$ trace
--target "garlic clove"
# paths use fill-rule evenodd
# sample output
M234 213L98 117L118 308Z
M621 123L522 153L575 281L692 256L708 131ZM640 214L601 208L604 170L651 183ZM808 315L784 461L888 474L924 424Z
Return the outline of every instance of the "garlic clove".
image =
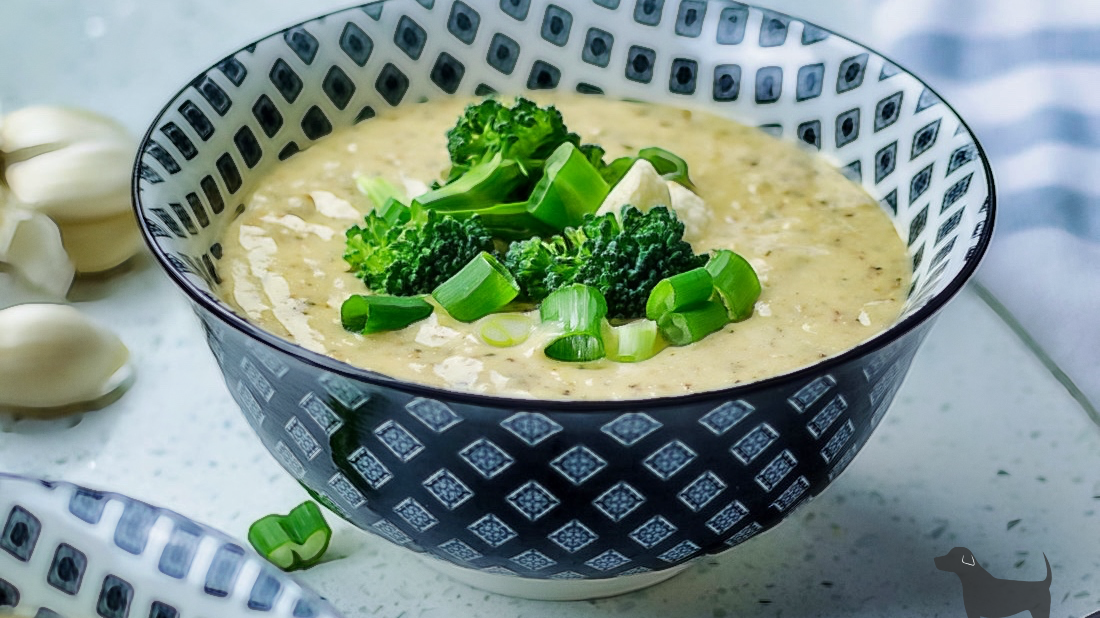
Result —
M8 187L20 202L58 221L74 221L96 219L115 215L130 209L129 180L135 154L128 142L114 139L100 141L78 142L17 162L7 164L5 174Z
M0 408L41 411L91 404L111 394L130 380L129 350L114 333L90 320L70 305L55 304L23 304L0 311Z
M671 201L670 206L677 213L678 217L685 225L685 232L684 237L690 242L701 240L710 226L712 215L701 197L675 181L666 181Z
M118 140L129 140L128 133L124 127L112 119L96 113L80 109L50 106L32 106L9 113L0 120L0 152L8 163L19 161L81 141Z
M609 213L619 216L622 206L629 204L642 211L646 212L656 205L670 205L671 200L668 189L664 180L649 161L642 158L633 163L626 173L611 190L595 213L597 216Z
M5 206L0 202L0 267L7 266L14 270L25 282L58 298L63 298L71 285L74 275L74 267L67 257L57 225L48 217L41 213L11 205Z
M64 221L59 223L61 237L65 250L78 273L99 273L113 268L121 264L141 250L143 243L134 213L128 210L117 215L100 219L76 222Z

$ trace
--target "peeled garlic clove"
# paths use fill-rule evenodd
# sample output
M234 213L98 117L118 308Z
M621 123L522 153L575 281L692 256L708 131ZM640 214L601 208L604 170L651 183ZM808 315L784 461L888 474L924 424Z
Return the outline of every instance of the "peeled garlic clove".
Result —
M699 240L703 237L711 222L711 215L702 198L676 181L666 181L666 185L669 191L671 201L670 205L685 226L685 232L684 236L689 242Z
M41 213L11 205L0 204L0 267L6 266L14 270L25 282L58 298L63 298L71 285L74 275L74 267L67 257L57 225L48 217Z
M126 128L109 118L93 112L72 108L48 106L32 106L11 112L0 121L0 152L9 163L26 159L44 151L54 150L76 142L112 139L128 139Z
M80 221L98 219L119 214L130 209L130 175L135 153L128 143L117 139L109 139L75 143L13 163L6 163L5 179L13 195L25 205L51 217L56 221Z
M622 207L627 204L632 205L641 211L646 212L656 205L669 206L671 201L668 188L664 180L649 161L642 158L633 163L626 173L611 190L596 212L597 217L610 212L618 216Z
M137 253L142 248L142 241L133 211L126 211L121 214L101 219L76 222L62 221L59 226L64 248L78 273L98 273L118 266Z
M101 400L127 382L129 375L129 351L114 333L88 319L71 306L55 304L23 304L0 311L0 408L12 408L24 410L45 410L71 407Z

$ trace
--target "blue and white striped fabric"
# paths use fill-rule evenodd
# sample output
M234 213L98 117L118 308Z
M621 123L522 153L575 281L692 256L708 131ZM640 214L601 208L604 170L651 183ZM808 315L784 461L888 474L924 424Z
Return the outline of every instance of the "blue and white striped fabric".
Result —
M871 3L868 43L926 80L966 119L991 158L997 191L998 217L995 238L977 279L1005 306L1041 348L1095 407L1100 406L1100 0L884 0Z

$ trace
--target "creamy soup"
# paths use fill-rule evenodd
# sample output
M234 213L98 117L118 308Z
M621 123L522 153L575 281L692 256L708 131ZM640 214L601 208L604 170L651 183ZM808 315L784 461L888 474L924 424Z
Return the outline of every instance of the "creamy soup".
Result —
M367 292L363 283L350 274L343 258L346 229L357 223L372 204L354 186L357 175L383 175L414 194L447 170L446 133L469 101L452 100L405 106L337 134L286 161L260 183L222 239L222 296L250 321L311 350L394 377L450 389L508 396L566 399L636 399L718 389L788 372L849 349L892 324L900 313L911 275L905 247L878 203L819 156L745 126L704 113L595 97L573 96L553 99L571 130L608 150L608 160L650 146L661 146L685 158L706 210L680 213L688 228L686 236L698 253L725 247L745 256L758 272L763 289L752 318L734 323L692 345L668 348L643 363L618 363L607 360L578 364L550 360L541 352L546 339L536 335L516 347L494 348L480 340L477 324L460 323L438 310L429 318L400 331L363 335L348 332L340 325L339 308L348 295Z

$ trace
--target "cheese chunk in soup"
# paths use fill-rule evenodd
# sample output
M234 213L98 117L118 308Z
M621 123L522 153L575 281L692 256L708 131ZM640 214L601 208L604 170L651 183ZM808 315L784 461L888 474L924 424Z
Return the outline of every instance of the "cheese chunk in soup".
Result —
M909 284L910 269L905 247L880 205L820 156L737 123L701 112L577 95L550 99L561 111L568 126L587 142L603 145L610 159L656 145L685 157L702 203L679 211L696 252L730 248L747 258L760 276L763 290L752 317L685 347L671 347L641 363L562 363L545 358L538 335L515 347L490 347L477 336L478 325L457 322L441 311L403 330L365 335L349 333L340 326L339 307L349 295L367 293L363 283L348 272L343 256L346 229L359 221L372 204L355 189L358 175L381 175L415 195L448 170L445 134L470 100L449 100L404 106L334 135L279 165L247 199L245 212L224 232L221 296L248 320L303 347L392 377L443 388L505 396L557 399L639 399L718 389L785 373L840 353L875 335L898 319Z

